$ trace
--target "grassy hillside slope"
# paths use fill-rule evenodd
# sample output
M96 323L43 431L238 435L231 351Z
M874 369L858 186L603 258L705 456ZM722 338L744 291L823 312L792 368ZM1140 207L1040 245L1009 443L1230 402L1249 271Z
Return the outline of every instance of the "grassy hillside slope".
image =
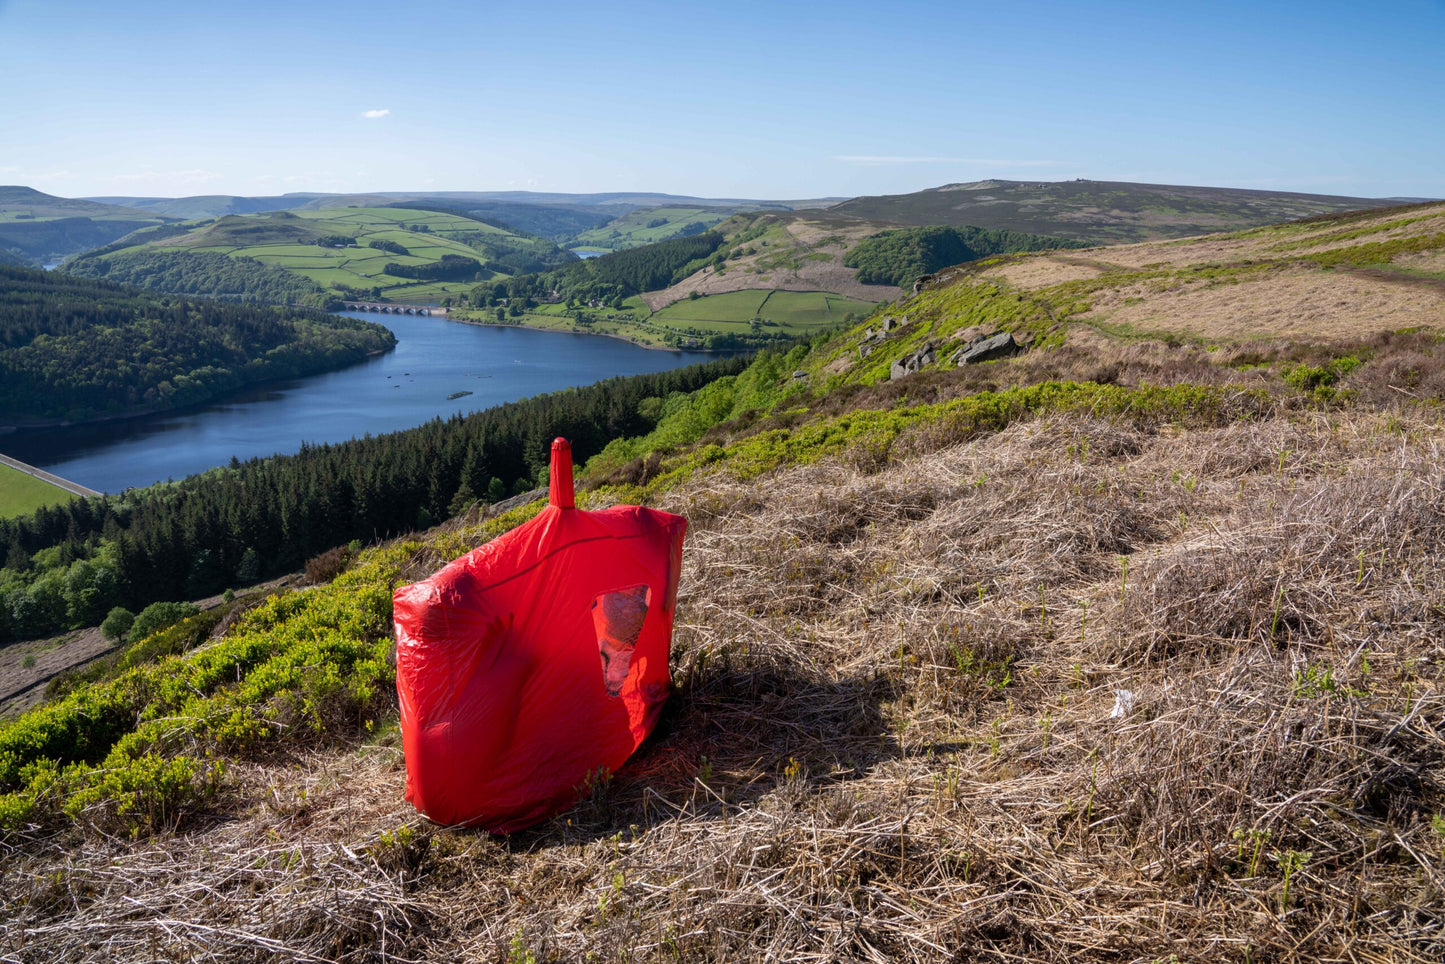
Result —
M854 198L828 210L830 215L900 225L970 225L1051 235L1100 244L1114 244L1193 235L1265 225L1316 215L1376 207L1386 202L1374 199L1237 189L1080 180L1059 182L1027 182L992 180L947 185L910 194Z
M69 492L8 465L0 464L0 519L9 518L30 514L40 507L61 504L72 499L73 495Z
M862 329L840 339L813 360L819 374L837 380L864 384L888 377L892 362L932 344L937 360L924 370L949 370L953 353L978 335L1007 329L1019 338L1099 353L1101 360L1135 342L1157 340L1237 356L1240 364L1292 355L1345 353L1348 349L1329 346L1358 343L1362 331L1390 332L1438 326L1445 317L1445 204L1433 203L1202 238L1085 250L1002 256L946 270L916 296L894 306L902 323L862 359L866 336Z
M20 263L37 266L109 243L135 230L160 223L164 220L153 212L77 199L56 197L21 186L0 186L0 251L8 252L4 263Z
M30 220L81 217L106 220L134 220L149 217L157 212L147 210L103 203L91 200L66 198L46 194L23 185L0 186L0 221Z
M266 214L232 215L196 223L182 232L174 225L148 235L144 233L78 260L70 269L88 276L103 276L109 272L106 261L116 264L129 282L150 287L165 285L175 266L193 263L182 257L172 265L158 265L151 256L159 254L218 254L281 269L317 286L330 297L378 299L406 303L438 303L467 291L480 280L542 267L568 257L551 243L457 214L397 208L368 207L274 212ZM447 258L475 260L480 268L453 278L407 277L395 268L424 273ZM280 288L262 278L266 291Z
M665 206L640 209L615 218L599 226L577 233L571 240L571 246L607 250L621 250L681 236L701 233L726 219L739 209L726 207Z
M719 229L610 253L552 275L517 279L504 285L482 286L471 293L472 309L456 316L487 323L498 322L622 337L646 345L737 349L759 346L837 326L870 310L892 288L857 284L854 270L838 264L846 244L821 254L799 253L802 242L781 228L773 215L743 215L728 219ZM784 273L741 268L761 252L786 265ZM616 277L618 284L580 283L578 279ZM646 272L623 270L623 264L650 264ZM795 270L804 263L813 269L805 273ZM819 258L835 270L820 270Z
M389 592L537 511L461 520L364 553L332 583L275 597L230 619L221 634L184 626L113 673L0 730L1 938L43 957L99 946L123 960L205 950L231 960L274 951L328 958L547 960L1438 960L1445 946L1445 688L1439 587L1445 576L1445 353L1435 272L1438 207L1214 238L1210 266L1225 286L1272 303L1244 336L1111 329L1092 315L1115 290L1161 307L1200 279L1197 244L1139 246L1118 269L1025 256L956 272L891 311L910 315L873 354L915 351L918 335L995 326L1033 335L1033 349L1010 359L889 378L855 350L864 328L757 359L747 371L665 401L666 415L649 437L618 441L585 467L586 505L642 500L690 518L673 652L676 691L654 736L625 768L593 786L576 808L511 839L429 826L400 800L403 775L389 657ZM1330 300L1301 335L1281 291L1249 273L1264 250L1327 285L1336 275L1367 284L1392 307L1386 320ZM191 648L191 654L150 663L149 652Z

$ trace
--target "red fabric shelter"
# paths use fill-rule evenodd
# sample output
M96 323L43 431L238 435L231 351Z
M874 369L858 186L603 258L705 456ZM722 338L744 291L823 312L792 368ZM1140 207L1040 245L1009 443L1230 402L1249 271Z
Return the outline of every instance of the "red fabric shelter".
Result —
M476 824L496 832L510 832L538 822L574 803L590 775L619 768L649 733L670 689L669 652L686 519L666 512L630 505L589 512L574 507L570 445L559 437L552 446L549 504L538 516L451 563L426 580L400 588L394 595L398 689L407 773L406 798L431 819L443 824Z

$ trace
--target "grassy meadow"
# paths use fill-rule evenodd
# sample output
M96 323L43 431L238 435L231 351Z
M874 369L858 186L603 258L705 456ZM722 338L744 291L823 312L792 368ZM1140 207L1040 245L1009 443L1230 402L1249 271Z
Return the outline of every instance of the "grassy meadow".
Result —
M768 289L730 292L679 301L652 315L653 322L679 328L695 327L702 328L719 325L747 325L753 318L762 319L765 324L792 335L808 335L820 329L840 325L849 314L860 318L874 310L875 304L823 292L799 292Z
M509 321L541 329L610 335L653 347L677 346L680 340L690 339L699 343L713 335L767 335L781 338L804 337L844 324L850 316L857 318L870 313L876 305L826 292L799 292L768 289L735 291L680 301L654 313L640 296L627 299L621 309L570 309L561 304L540 305ZM495 312L462 309L451 313L455 319L495 324Z
M602 226L576 235L569 243L569 247L615 250L642 246L673 237L686 226L697 225L709 228L725 220L735 209L715 207L662 207L633 211Z
M0 463L0 519L13 518L29 514L41 507L59 504L70 500L75 497L67 491L12 467Z
M254 215L232 215L198 224L188 232L147 242L143 236L136 241L155 251L210 252L251 259L298 274L339 295L352 290L394 302L435 303L470 291L477 281L444 282L410 279L385 273L388 263L417 267L432 264L449 255L476 259L485 265L489 259L471 242L529 243L523 239L490 224L448 213L394 208L329 208ZM355 247L318 246L317 240L331 236L354 238ZM368 246L373 241L391 242L407 249L405 255ZM493 272L505 276L508 270L493 268Z

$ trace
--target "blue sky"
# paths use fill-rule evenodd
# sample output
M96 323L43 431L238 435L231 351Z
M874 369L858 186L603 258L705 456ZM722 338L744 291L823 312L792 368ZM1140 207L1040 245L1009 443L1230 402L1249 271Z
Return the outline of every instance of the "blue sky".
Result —
M1362 3L925 2L921 0L800 2L633 0L537 3L254 0L244 3L0 0L0 180L67 196L402 190L658 191L720 197L793 198L902 192L987 177L1052 180L1080 177L1376 196L1445 196L1445 0Z

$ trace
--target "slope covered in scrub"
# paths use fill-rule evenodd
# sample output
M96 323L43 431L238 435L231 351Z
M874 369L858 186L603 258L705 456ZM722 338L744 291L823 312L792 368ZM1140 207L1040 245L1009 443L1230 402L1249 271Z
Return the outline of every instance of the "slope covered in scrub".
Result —
M654 736L619 773L599 775L574 809L510 839L429 826L404 804L388 624L389 592L536 511L457 518L437 530L366 550L335 580L236 612L190 652L151 663L144 655L0 729L0 947L20 957L139 959L204 952L229 961L282 953L302 959L673 960L1437 960L1445 946L1445 680L1442 676L1445 349L1436 330L1389 331L1362 318L1326 342L1280 336L1231 340L1108 330L1044 288L976 274L1031 259L965 270L885 312L912 317L874 352L914 351L912 326L944 334L984 325L1034 334L1032 350L962 369L943 362L898 379L854 361L864 328L759 358L747 371L671 397L649 436L614 442L583 469L588 505L641 500L690 519L672 660L677 689ZM1168 301L1169 285L1137 296Z

